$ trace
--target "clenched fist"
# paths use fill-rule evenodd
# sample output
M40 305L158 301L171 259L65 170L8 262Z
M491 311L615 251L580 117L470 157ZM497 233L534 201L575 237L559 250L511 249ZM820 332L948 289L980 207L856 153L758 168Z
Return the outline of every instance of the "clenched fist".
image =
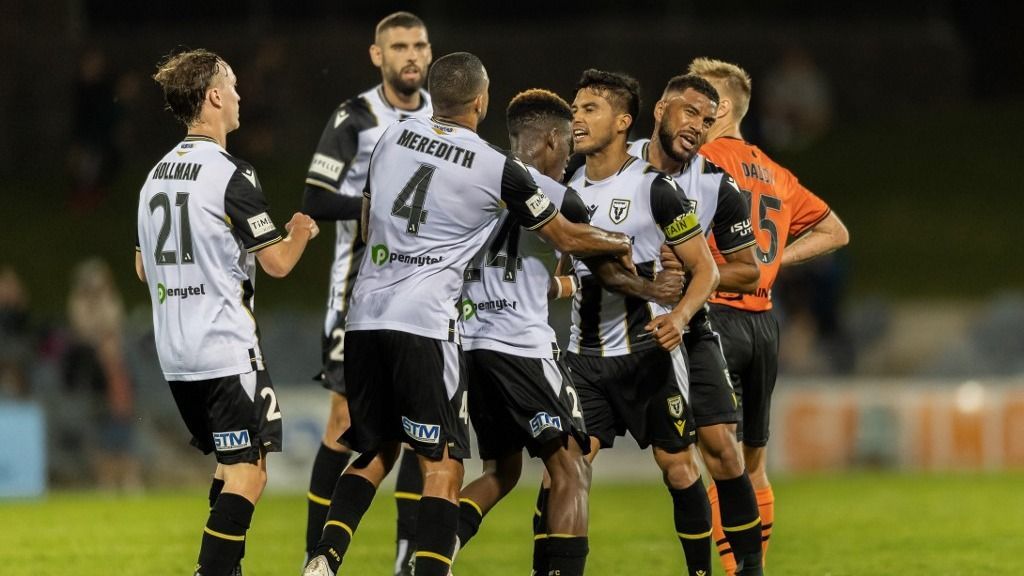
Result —
M319 234L319 229L316 221L307 215L299 212L296 212L285 226L287 232L290 234L297 230L306 231L309 235L309 240L314 238Z

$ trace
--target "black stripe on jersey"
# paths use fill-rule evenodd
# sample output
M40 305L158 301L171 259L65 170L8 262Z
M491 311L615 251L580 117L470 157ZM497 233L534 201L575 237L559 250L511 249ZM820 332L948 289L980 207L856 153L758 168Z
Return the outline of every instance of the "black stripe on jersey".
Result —
M709 160L705 156L702 171L703 174L720 174L725 172L724 169L715 164Z
M335 192L339 190L359 151L359 133L377 126L379 122L365 98L355 97L344 102L334 110L327 121L317 146L316 154L326 158L333 162L341 163L342 167L336 178L332 178L311 166L306 176L306 184L320 187Z
M190 134L185 137L184 141L190 142L197 141L205 141L214 143L220 145L216 139L207 136L201 135Z
M627 157L627 159L616 173L616 175L620 175L630 166L639 159L634 156Z
M356 279L365 249L365 244L362 240L361 235L357 233L354 235L352 244L350 248L348 273L342 293L342 299L341 308L343 312L347 314L352 292Z
M602 287L596 275L589 275L581 279L579 312L580 320L580 338L579 345L581 349L601 350L602 346L600 331L601 318L600 318L602 299Z
M722 175L719 185L717 204L712 225L712 231L720 254L730 254L754 246L756 242L751 225L750 207L748 202L740 192L735 182L729 174L719 170Z
M626 312L626 339L629 344L631 352L637 350L636 345L642 343L651 343L650 335L644 328L652 318L650 309L646 300L631 296L625 296L624 301ZM653 281L655 267L653 262L636 263L637 275Z

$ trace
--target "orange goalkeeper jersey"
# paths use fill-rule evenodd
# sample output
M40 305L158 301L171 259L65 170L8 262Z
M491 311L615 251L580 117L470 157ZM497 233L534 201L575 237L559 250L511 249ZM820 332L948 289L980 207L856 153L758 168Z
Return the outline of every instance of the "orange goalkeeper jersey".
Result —
M699 152L732 175L750 204L751 223L757 243L756 251L760 269L760 279L755 294L715 292L710 301L749 311L763 311L772 308L771 290L779 271L783 252L789 239L798 237L828 216L830 209L826 203L802 185L790 171L776 163L757 147L742 140L733 138L719 138L702 146ZM716 263L725 261L714 245L713 237L708 237Z

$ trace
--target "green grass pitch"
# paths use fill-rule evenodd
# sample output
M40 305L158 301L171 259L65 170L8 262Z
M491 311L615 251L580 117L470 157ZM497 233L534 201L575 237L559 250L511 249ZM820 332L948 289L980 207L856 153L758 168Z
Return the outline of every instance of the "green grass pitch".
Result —
M776 482L776 527L768 558L767 574L828 576L1024 574L1024 473L981 475L918 475L864 474L777 478ZM11 576L190 575L197 552L201 528L206 518L205 489L198 487L186 491L153 493L135 497L117 497L88 493L57 493L40 502L0 502L0 574ZM669 497L660 485L614 485L597 483L592 491L589 575L682 575L682 552L673 532ZM530 518L535 491L532 482L519 488L486 518L480 534L457 558L455 575L528 575L531 541ZM302 496L268 495L258 506L249 537L245 571L248 576L299 575L306 505ZM391 575L394 505L389 493L380 494L358 531L341 574Z

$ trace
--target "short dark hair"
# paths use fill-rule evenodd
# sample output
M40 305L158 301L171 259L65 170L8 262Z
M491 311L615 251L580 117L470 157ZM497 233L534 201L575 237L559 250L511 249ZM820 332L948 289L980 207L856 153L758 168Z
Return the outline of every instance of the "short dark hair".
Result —
M399 27L404 28L418 28L416 27L426 28L424 23L418 16L406 11L400 11L391 14L383 18L376 26L374 40L376 41L380 34L386 30Z
M548 121L556 119L571 122L572 116L570 107L566 101L553 92L543 89L534 88L519 93L510 102L506 111L507 125L510 138L517 139L523 130L536 126Z
M673 92L683 93L686 89L692 89L706 96L717 105L720 101L720 96L716 88L707 79L695 74L676 75L669 80L663 93L663 96Z
M152 77L163 89L165 100L165 108L187 127L194 123L199 117L208 90L221 65L225 64L223 59L213 52L203 49L197 49L168 55L158 64L158 70Z
M587 88L602 94L613 106L630 115L635 123L639 116L640 100L640 84L635 78L623 73L603 71L595 69L588 69L583 72L577 86L577 92L582 89Z
M431 96L433 108L441 115L462 112L466 106L484 90L487 78L485 69L479 57L467 52L457 52L446 55L434 62L429 71L428 78L428 90Z

